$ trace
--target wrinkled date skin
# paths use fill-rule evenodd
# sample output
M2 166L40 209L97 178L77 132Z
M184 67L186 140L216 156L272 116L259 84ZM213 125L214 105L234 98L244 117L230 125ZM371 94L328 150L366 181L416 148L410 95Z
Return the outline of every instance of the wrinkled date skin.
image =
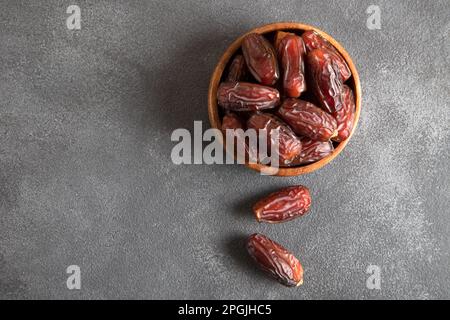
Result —
M264 235L255 233L248 238L246 246L249 254L261 269L285 286L291 287L300 286L303 282L303 269L301 264L295 256L282 246Z
M344 59L332 44L330 43L324 38L314 31L310 30L303 33L302 38L306 47L307 51L310 52L316 49L324 49L328 50L332 57L332 59L337 65L339 69L343 82L347 81L351 76L351 72L347 64Z
M228 82L233 82L242 81L244 78L246 74L246 66L244 57L241 55L236 55L231 64L229 68L228 73L226 80Z
M288 162L295 158L300 153L302 148L300 140L295 134L292 129L275 116L265 113L255 113L247 120L247 129L255 129L259 135L261 129L267 136L267 145L268 151L272 150L272 146L276 143L272 130L279 129L278 140L279 147L278 154L281 164L286 161Z
M302 146L302 150L300 154L289 163L285 163L284 165L289 167L303 165L312 163L318 161L332 153L334 149L332 142L330 141L323 142L319 141L315 141L305 137L301 138Z
M243 129L244 127L242 122L239 117L235 114L231 112L227 112L223 118L222 121L222 125L221 127L223 135L226 137L226 133L228 129L233 130L233 136L237 137L237 129Z
M310 102L298 99L291 98L285 100L277 112L283 120L288 124L289 124L295 133L302 136L306 136L314 140L323 141L327 141L331 138L337 135L337 122L332 116Z
M282 39L288 35L296 35L293 33L281 31L277 31L274 38L274 48L278 49Z
M227 129L231 129L235 130L236 129L243 129L243 125L241 120L240 119L236 114L231 112L227 112L223 118L222 121L222 131L224 131Z
M322 49L315 49L307 54L307 63L309 75L310 76L308 85L312 90L323 109L330 113L336 112L338 110L342 107L342 95L341 97L343 83L339 73L339 69L332 59L330 53Z
M242 50L247 66L251 73L257 81L264 85L271 85L275 84L279 77L279 69L276 55L273 47L268 40L259 34L253 33L245 37L242 43Z
M221 83L218 89L217 94L218 104L224 109L232 111L254 111L273 108L280 104L280 95L279 91L273 88L256 84L244 82L227 82L225 83Z
M309 190L303 186L293 186L291 187L284 188L267 196L256 203L253 207L253 211L258 222L278 223L288 221L303 215L307 212L311 204L311 198Z
M351 89L346 85L344 84L342 94L343 104L341 109L333 113L333 115L337 122L338 128L337 126L338 133L337 137L333 138L334 141L340 142L348 138L350 135L353 128L355 113L355 101L353 93Z
M306 83L304 71L304 67L305 49L303 41L301 37L292 34L288 34L281 39L277 49L282 71L283 86L285 94L289 97L298 98L306 89Z

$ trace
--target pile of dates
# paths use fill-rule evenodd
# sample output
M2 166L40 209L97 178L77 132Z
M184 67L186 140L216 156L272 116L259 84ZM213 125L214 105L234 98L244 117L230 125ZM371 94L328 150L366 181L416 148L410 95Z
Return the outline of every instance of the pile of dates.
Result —
M299 35L294 33L279 31L274 35L272 41L260 34L252 33L245 36L241 49L234 57L230 63L217 92L218 105L223 109L222 130L231 129L266 129L268 133L268 150L274 141L270 135L273 129L279 129L278 141L279 149L278 153L280 166L288 167L309 164L317 161L332 153L336 144L348 138L353 128L355 109L354 93L345 83L351 76L351 72L344 59L330 43L316 32L309 30Z

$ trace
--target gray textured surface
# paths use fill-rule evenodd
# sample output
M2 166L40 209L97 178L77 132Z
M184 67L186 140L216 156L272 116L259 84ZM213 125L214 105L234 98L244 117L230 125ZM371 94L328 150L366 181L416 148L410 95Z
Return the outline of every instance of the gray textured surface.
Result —
M352 298L450 298L449 80L450 37L449 1L283 1L281 5L274 1L76 1L82 10L82 30L73 32L66 29L66 8L72 1L1 1L0 19L0 298L261 298L265 299ZM172 165L170 133L178 127L192 129L194 119L207 122L206 97L210 74L224 49L240 34L258 25L283 20L301 21L317 26L334 36L350 53L359 69L363 91L363 106L359 128L345 151L327 167L307 176L292 178L263 177L241 166ZM242 238L255 231L269 235L296 253L305 266L305 285L297 289L287 289L260 274L249 261L242 247ZM310 215L286 224L274 226L255 224L249 207L257 197L279 187L298 183L309 186L314 197ZM382 290L369 291L365 286L367 265L378 264L382 271ZM366 8L373 3L382 7L382 31L366 29ZM82 290L69 291L65 286L67 265L81 266Z

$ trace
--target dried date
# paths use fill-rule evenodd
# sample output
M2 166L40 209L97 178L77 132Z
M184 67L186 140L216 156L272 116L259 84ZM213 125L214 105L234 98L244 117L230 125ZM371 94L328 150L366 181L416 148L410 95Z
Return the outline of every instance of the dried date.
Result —
M249 254L259 267L282 284L289 287L300 286L303 282L303 269L301 264L297 258L290 252L282 246L264 235L255 233L248 238L246 246Z
M265 39L262 35L255 33L247 34L242 43L242 50L247 66L251 73L257 81L264 85L271 85L275 84L279 77L279 71L278 64L274 48L267 39Z
M342 95L341 97L343 83L339 74L339 70L337 64L333 60L329 52L322 49L315 49L307 54L307 64L309 75L309 85L320 104L320 105L325 111L332 113L338 110L342 107Z
M338 142L345 140L349 137L353 128L355 112L355 102L353 93L351 89L345 84L342 91L342 108L332 114L335 118L337 122L338 135L332 139Z
M289 124L295 133L302 136L306 136L314 140L323 141L327 141L331 138L337 135L337 122L331 115L309 102L303 100L290 98L285 100L277 112L283 120L288 124Z
M351 77L351 72L347 64L344 59L332 44L316 32L312 30L308 30L302 34L302 38L305 44L306 48L308 52L312 51L315 49L327 49L332 57L332 60L336 63L339 69L343 82L344 82Z
M234 111L253 111L273 108L280 104L280 95L279 91L273 88L256 84L244 82L228 82L220 84L217 93L218 104L224 109Z
M227 129L228 130L232 130L234 136L236 137L239 131L235 131L238 129L243 129L244 127L242 122L239 117L235 114L231 112L227 112L224 116L222 120L222 124L221 129L222 129L222 133L226 136Z
M306 90L306 82L304 73L304 69L305 47L302 38L293 34L288 34L281 39L277 49L278 54L282 71L283 86L285 94L289 97L299 97L302 92Z
M312 163L318 161L332 153L334 149L332 142L330 141L323 142L319 141L315 141L304 136L301 140L302 144L302 149L301 153L290 162L288 163L284 163L284 165L289 167L303 165Z
M244 79L246 72L246 67L245 60L243 56L239 54L240 55L236 55L231 64L229 68L228 73L226 80L228 82L234 82L241 81Z
M238 129L242 129L244 128L243 124L241 120L236 114L231 112L227 112L223 118L222 123L222 130L233 129L233 130Z
M295 134L290 127L283 122L278 118L270 114L258 112L252 115L247 122L247 128L256 130L258 134L266 134L268 152L274 151L278 154L271 154L271 156L278 156L280 162L290 161L298 155L302 150L300 139ZM278 130L278 141L275 139L274 130ZM273 147L278 143L278 150L271 150L276 148Z
M274 38L274 48L278 48L282 39L288 35L294 35L296 34L282 31L277 31Z
M253 207L253 211L258 222L278 223L288 221L303 215L307 212L311 204L311 197L308 188L301 186L293 186L291 187L284 188L267 196L256 203Z

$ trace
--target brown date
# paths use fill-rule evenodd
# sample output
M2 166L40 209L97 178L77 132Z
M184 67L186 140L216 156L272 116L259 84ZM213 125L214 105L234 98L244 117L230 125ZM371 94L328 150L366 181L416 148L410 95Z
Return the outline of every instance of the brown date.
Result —
M332 58L330 53L328 51L321 49L315 49L307 54L307 70L309 74L309 86L319 102L322 108L327 112L332 113L342 108L342 98L341 93L343 84L340 76L338 67Z
M278 48L280 43L282 39L288 35L294 35L296 34L292 33L281 31L277 31L274 38L274 48Z
M344 59L332 44L330 43L324 38L316 32L312 30L308 30L310 31L305 31L302 35L302 37L308 52L312 51L315 49L325 49L329 51L331 55L333 60L337 65L339 69L343 82L350 78L351 72L347 64Z
M255 233L248 238L246 246L249 254L259 267L261 269L282 284L289 287L300 286L303 282L303 269L301 264L295 256L282 246L264 235Z
M280 95L279 91L273 88L256 84L244 82L226 82L220 84L217 93L218 104L226 110L237 111L252 111L273 108L280 104Z
M278 223L288 221L303 215L307 212L311 204L311 197L308 188L301 186L294 186L285 188L270 194L259 201L253 206L253 211L258 222Z
M223 118L222 121L222 130L224 131L227 129L243 129L243 125L240 119L236 114L231 112L227 112Z
M245 60L243 56L239 54L240 55L236 55L231 64L229 68L228 73L226 80L228 82L234 82L241 81L244 79L246 72L246 67Z
M259 135L261 133L266 135L268 152L273 150L271 149L277 141L279 149L278 152L278 157L280 162L290 161L298 155L301 151L301 143L299 138L295 134L290 127L275 116L271 114L258 112L252 115L247 122L247 128L256 130ZM274 140L276 139L272 131L278 129L278 141Z
M337 135L337 122L331 115L309 102L298 99L290 98L285 100L277 112L283 120L288 124L289 124L295 133L302 136L306 136L314 140L323 141L327 141L331 138Z
M283 87L286 95L290 97L299 97L302 92L306 90L306 82L304 72L304 67L305 49L303 41L301 37L292 34L288 34L281 39L277 49L278 54L282 70Z
M291 166L289 167L312 163L318 161L323 158L332 153L334 149L332 142L330 141L323 142L319 141L315 141L305 137L301 138L302 146L302 150L300 154L296 157L289 163L284 163L285 166Z
M238 129L243 129L244 127L239 117L235 114L231 112L227 112L224 116L222 120L222 125L221 127L223 135L226 137L227 130L232 130L233 136L233 137L237 138L239 131L235 131Z
M276 55L273 47L268 40L258 33L247 34L242 43L242 50L247 66L251 73L257 81L264 85L273 85L279 79L279 70Z
M335 118L337 122L337 127L338 133L337 137L332 139L339 142L348 138L353 128L355 112L355 102L353 92L347 85L343 85L342 96L343 104L341 109L337 111L332 114Z

